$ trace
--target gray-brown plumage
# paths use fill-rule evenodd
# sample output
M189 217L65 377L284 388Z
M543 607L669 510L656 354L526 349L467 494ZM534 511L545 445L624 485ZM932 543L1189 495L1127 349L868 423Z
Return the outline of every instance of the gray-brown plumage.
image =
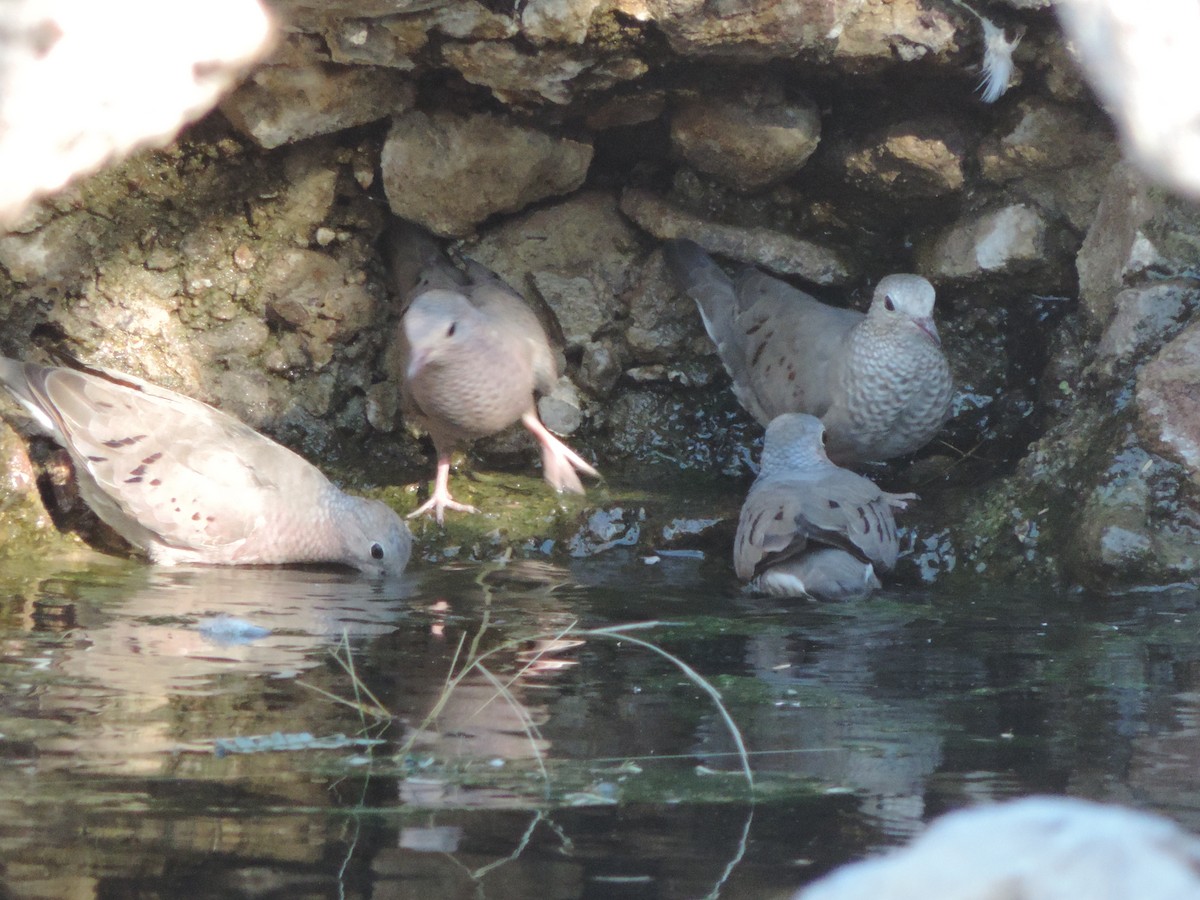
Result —
M782 413L801 412L819 417L827 428L829 458L841 464L884 460L911 453L928 443L949 417L952 394L951 376L932 317L935 290L925 278L910 274L889 275L879 282L868 313L828 306L793 287L754 268L747 268L732 282L703 249L689 240L668 241L663 253L680 286L694 299L742 404L763 426Z
M898 544L893 509L902 509L915 495L885 493L868 479L831 463L824 449L825 428L818 418L805 414L783 414L767 426L759 473L743 505L735 540L734 563L737 576L761 592L777 596L806 596L821 599L840 599L865 595L878 586L877 571L891 571L897 558Z
M344 494L310 463L234 418L206 404L132 377L98 369L81 370L24 363L0 357L0 382L72 458L81 495L99 518L157 563L237 565L328 563L348 565L373 574L397 574L403 570L410 556L411 536L400 516L382 502Z
M538 417L534 395L551 392L558 380L557 362L541 323L522 297L491 271L469 260L463 273L448 264L431 242L407 229L397 229L390 238L391 263L397 287L409 297L398 334L404 377L400 399L405 417L429 432L438 457L435 487L429 500L411 515L431 510L440 524L445 508L474 512L476 508L452 500L448 487L450 456L456 445L500 432L519 420L540 443L544 479L557 490L584 493L577 471L596 476L598 471L548 431ZM415 269L416 287L406 291Z

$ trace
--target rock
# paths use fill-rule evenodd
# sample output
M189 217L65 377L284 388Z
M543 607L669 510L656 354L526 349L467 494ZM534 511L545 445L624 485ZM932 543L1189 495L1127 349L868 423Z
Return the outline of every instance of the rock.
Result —
M1149 449L1181 464L1187 469L1193 482L1200 485L1200 392L1196 389L1200 380L1200 323L1194 323L1186 328L1140 370L1137 380L1136 399L1139 432Z
M895 124L866 140L863 145L846 151L841 163L850 181L860 188L897 200L941 197L961 191L964 184L963 168L966 140L957 126L944 119L924 119Z
M1110 376L1128 373L1131 366L1139 362L1142 355L1161 346L1200 306L1200 283L1188 280L1175 279L1123 290L1113 300L1114 313L1095 348L1096 365L1099 370Z
M1127 163L1118 163L1113 169L1104 188L1097 212L1077 257L1081 307L1094 326L1102 327L1111 317L1113 300L1119 291L1138 282L1152 272L1155 277L1189 275L1193 270L1200 237L1200 210L1148 186Z
M658 196L642 189L628 188L622 194L621 209L640 227L661 241L686 236L711 252L757 265L776 274L795 275L819 285L841 285L853 280L853 275L848 263L834 250L816 243L761 227L740 227L709 222L679 208Z
M715 4L702 0L652 0L644 5L648 17L654 19L676 52L686 56L735 58L744 63L807 55L820 59L839 58L861 65L894 60L912 61L929 56L945 56L957 49L955 23L943 8L923 8L914 0L886 3L881 0L856 0L835 5L819 0L794 0L764 5L731 1Z
M530 54L508 42L477 41L470 43L448 43L442 47L442 57L469 82L488 87L497 100L507 105L549 102L565 106L583 93L604 91L621 82L639 78L648 71L646 64L632 56L608 57L576 50L544 47L535 54Z
M556 138L537 129L526 127L507 117L484 113L462 116L446 112L409 112L395 119L383 147L381 161L384 189L393 212L400 217L420 224L441 236L464 236L482 221L495 213L516 211L538 200L572 191L582 184L592 157L591 145L567 138Z
M345 343L364 329L374 316L376 301L362 285L347 283L346 273L336 260L315 251L292 249L279 256L264 275L262 290L268 314L285 326L302 334L305 352L313 365L318 368L325 366L333 358L333 345Z
M919 249L917 269L935 280L977 280L982 278L1024 272L1045 263L1048 255L1047 224L1039 211L1022 204L1014 204L965 217Z
M602 294L595 282L584 276L563 276L550 272L534 272L529 275L530 282L541 298L554 312L567 348L584 346L612 321L612 311L608 296Z
M628 310L624 335L635 363L670 363L679 359L709 354L711 347L699 316L695 314L695 305L686 295L676 289L674 281L664 266L661 253L655 251L642 268L638 280L626 295Z
M743 92L742 96L694 96L683 101L671 117L671 139L675 148L689 164L741 190L756 190L783 179L802 168L816 148L820 139L820 117L815 104L803 95L787 100L779 83L768 83Z
M1112 145L1111 135L1097 116L1086 116L1072 107L1024 100L1018 108L1019 118L1014 126L1003 134L993 134L984 139L979 151L980 174L989 181L1002 182L1043 170L1062 170L1102 158L1108 154Z
M1200 840L1167 819L1126 808L1061 797L1034 797L955 812L940 818L909 846L881 857L844 866L800 891L794 900L927 900L997 900L1020 897L1029 900L1072 900L1081 896L1120 900L1153 897L1163 900L1180 900L1200 894Z
M269 149L318 135L331 133L380 119L409 108L415 100L415 89L402 73L388 69L338 65L287 58L284 62L263 67L221 103L221 110L234 126L261 146Z
M521 29L524 36L539 46L548 43L583 44L588 35L590 21L597 9L604 5L609 5L610 0L527 0L521 9Z
M60 189L74 176L91 171L140 147L166 144L184 124L205 114L248 68L269 50L273 24L261 5L253 0L181 0L168 6L145 2L101 8L44 0L18 0L5 6L5 27L0 35L0 96L5 97L0 119L0 171L19 174L0 183L0 228L13 224L32 196Z

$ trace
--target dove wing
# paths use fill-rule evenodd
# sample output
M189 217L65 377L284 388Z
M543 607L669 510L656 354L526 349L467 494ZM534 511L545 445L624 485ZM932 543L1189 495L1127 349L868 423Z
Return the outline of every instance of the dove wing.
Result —
M273 507L284 502L304 502L281 478L324 478L299 457L231 417L203 403L122 376L118 382L77 370L25 366L31 392L59 430L80 471L86 501L116 530L143 548L155 542L202 551L239 544L264 524Z

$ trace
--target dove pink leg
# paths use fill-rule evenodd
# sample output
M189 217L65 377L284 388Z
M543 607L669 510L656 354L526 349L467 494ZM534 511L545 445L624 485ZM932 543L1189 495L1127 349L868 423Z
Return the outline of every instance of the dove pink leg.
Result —
M544 479L557 490L583 494L584 489L575 471L579 471L598 478L600 473L550 432L540 421L535 412L529 411L522 416L522 422L541 444Z
M432 509L436 520L440 526L444 520L444 510L448 508L453 510L471 513L479 512L478 508L454 500L449 491L448 484L450 464L450 454L438 451L438 457L434 491L427 501L407 516L412 519Z

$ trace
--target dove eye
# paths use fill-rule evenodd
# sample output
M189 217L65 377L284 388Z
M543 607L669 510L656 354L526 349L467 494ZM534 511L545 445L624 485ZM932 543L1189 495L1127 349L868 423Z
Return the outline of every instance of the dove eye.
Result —
M893 300L890 296L885 296L885 308L889 311L895 311L895 304Z
M456 334L457 323L453 321L449 326L446 333L446 337L452 337Z
M370 548L370 554L373 559L380 560L384 558L384 548L378 543L373 543Z

